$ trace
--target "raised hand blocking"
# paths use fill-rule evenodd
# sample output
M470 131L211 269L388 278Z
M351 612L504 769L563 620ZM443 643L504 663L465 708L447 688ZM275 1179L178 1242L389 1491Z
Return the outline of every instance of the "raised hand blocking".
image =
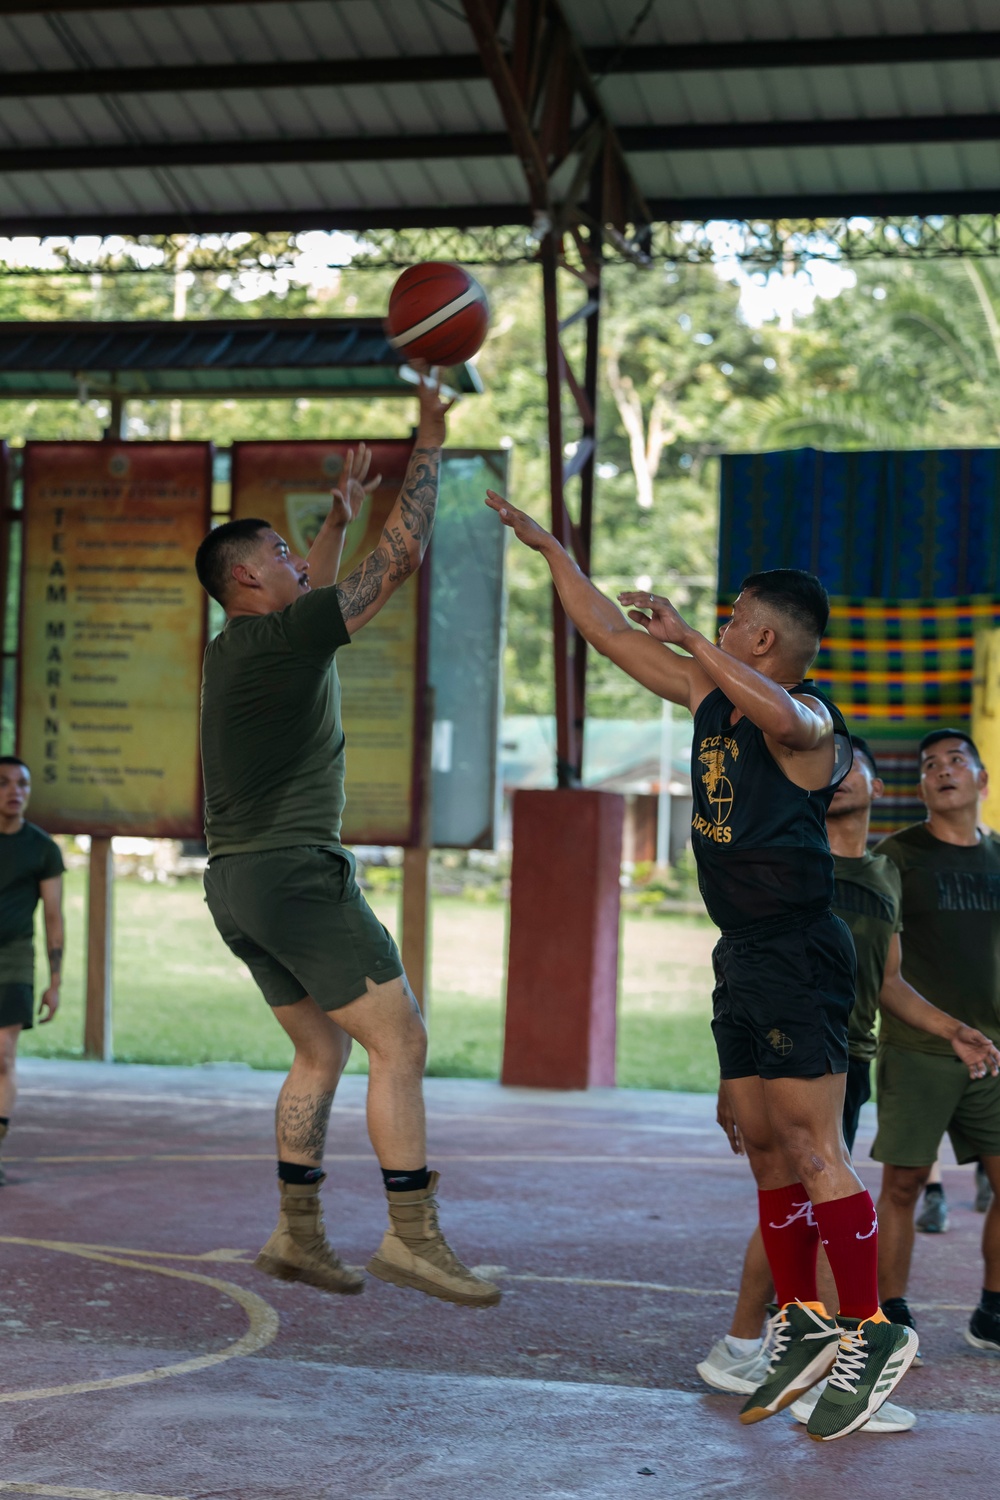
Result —
M486 505L497 513L504 524L514 532L515 536L526 545L536 550L543 550L546 544L555 541L550 533L525 513L513 506L510 502L493 490L487 490L485 501Z
M651 636L664 643L683 646L692 633L691 628L682 618L668 598L647 592L624 591L618 594L618 602L627 612L629 619L646 629Z

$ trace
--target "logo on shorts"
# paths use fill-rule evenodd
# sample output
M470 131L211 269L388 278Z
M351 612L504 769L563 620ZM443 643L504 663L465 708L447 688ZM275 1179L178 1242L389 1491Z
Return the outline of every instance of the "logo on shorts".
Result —
M767 1043L779 1056L784 1057L788 1056L794 1047L791 1039L777 1028L773 1028L766 1036Z

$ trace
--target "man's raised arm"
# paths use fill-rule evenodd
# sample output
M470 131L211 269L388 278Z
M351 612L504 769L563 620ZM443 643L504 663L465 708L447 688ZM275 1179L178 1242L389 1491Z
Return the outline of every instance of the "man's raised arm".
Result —
M491 489L485 501L524 544L543 554L564 609L576 628L598 652L607 657L641 685L663 698L693 710L713 686L694 661L679 655L645 633L632 628L620 610L596 588L550 533Z
M689 652L709 682L709 687L720 687L730 702L771 739L793 751L811 751L820 747L832 734L832 719L826 708L816 699L794 697L780 684L722 649L685 622L668 599L655 595L625 592L618 596L623 606L630 606L630 618L644 626L654 638Z
M419 389L420 417L416 439L402 487L377 545L346 578L335 586L348 633L353 635L379 612L391 595L421 563L432 533L438 497L441 450L445 437L445 419L451 403L442 401L438 389L422 374Z

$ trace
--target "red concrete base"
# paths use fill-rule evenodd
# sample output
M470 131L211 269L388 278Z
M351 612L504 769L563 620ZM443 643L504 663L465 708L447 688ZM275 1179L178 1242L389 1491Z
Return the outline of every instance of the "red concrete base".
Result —
M501 1080L506 1085L574 1089L614 1084L620 907L620 878L624 801L620 795L581 790L517 791L514 800L509 954L504 1052Z

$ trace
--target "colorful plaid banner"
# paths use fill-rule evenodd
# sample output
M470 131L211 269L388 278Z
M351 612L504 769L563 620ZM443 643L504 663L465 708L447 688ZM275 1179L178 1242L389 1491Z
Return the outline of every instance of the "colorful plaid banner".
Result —
M917 793L916 743L930 727L970 722L976 633L1000 625L1000 450L930 450L893 453L828 453L806 450L722 458L718 609L724 617L745 575L771 567L802 567L818 574L831 594L831 622L812 675L838 704L851 726L873 744L886 785L886 797L877 809L872 831L886 832L923 816Z

